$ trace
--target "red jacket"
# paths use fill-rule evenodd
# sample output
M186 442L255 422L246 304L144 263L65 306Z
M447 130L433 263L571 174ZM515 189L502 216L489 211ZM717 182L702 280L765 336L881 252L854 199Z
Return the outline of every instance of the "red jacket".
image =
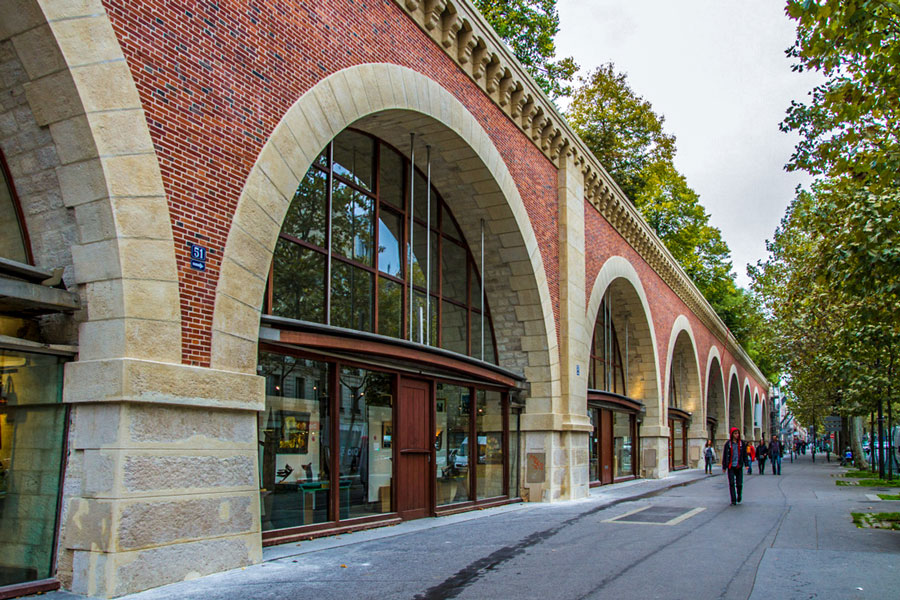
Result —
M730 440L725 443L722 454L722 466L723 470L731 466L732 460L732 443ZM737 443L739 451L738 467L746 466L748 462L747 458L746 447L744 443L741 441Z

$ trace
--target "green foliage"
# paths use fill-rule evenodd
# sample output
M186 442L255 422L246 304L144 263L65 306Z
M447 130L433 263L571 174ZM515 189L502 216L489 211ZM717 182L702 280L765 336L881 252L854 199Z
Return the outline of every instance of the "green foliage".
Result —
M580 79L579 86L573 94L567 117L571 125L632 201L658 236L766 376L775 377L774 363L765 355L765 348L758 340L758 329L765 324L755 299L735 284L729 247L722 238L720 230L709 223L709 215L701 204L699 196L674 166L675 138L664 130L664 118L654 112L651 103L636 94L629 86L625 74L616 72L614 65L608 62Z
M654 166L661 165L660 169L669 168L669 173L675 172L671 164L675 151L675 137L663 131L664 118L654 112L650 103L636 94L629 86L625 73L616 73L613 63L607 63L578 79L579 85L574 92L566 115L570 124L629 198L636 198L653 175L651 171ZM666 179L667 172L656 172L658 180Z
M545 93L552 99L567 96L572 92L570 82L579 68L572 57L554 60L556 49L554 39L559 29L559 19L555 0L474 0L474 3L498 34L509 46L517 58L525 67Z
M786 131L798 131L802 137L788 167L840 179L846 178L877 193L896 186L900 180L900 84L897 67L900 56L900 4L894 0L789 0L786 9L788 16L797 21L797 41L788 51L788 55L796 60L795 70L820 72L826 82L814 88L807 103L793 102L781 127Z

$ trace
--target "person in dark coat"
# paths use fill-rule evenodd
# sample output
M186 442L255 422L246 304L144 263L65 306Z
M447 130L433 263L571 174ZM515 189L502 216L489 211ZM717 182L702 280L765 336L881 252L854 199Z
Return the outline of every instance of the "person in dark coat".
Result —
M783 454L781 445L776 435L773 435L769 444L768 455L771 461L773 475L780 475L781 473L782 454Z
M725 444L722 455L722 468L727 474L731 500L731 504L734 505L741 502L742 498L743 469L748 462L745 445L742 441L740 431L737 427L732 427L730 431L730 438Z
M758 471L760 475L764 474L764 469L766 460L768 456L768 447L765 440L765 436L764 434L756 448L756 452L758 465Z

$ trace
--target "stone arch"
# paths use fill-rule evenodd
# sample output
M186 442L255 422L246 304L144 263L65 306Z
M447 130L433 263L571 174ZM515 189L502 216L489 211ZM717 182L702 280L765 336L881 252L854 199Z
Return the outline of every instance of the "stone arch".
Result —
M707 361L706 374L706 411L707 421L711 418L716 420L715 432L711 432L707 425L707 439L713 440L714 444L718 447L727 440L727 408L724 376L721 365L721 356L718 347L713 345L710 349Z
M678 315L673 324L667 351L666 367L663 387L667 414L671 399L669 395L671 379L674 375L679 396L679 408L690 412L692 416L688 434L688 459L690 464L695 464L699 459L699 450L705 442L706 434L705 411L702 400L702 388L699 361L695 337L689 321L685 315Z
M509 365L520 369L532 383L529 411L550 412L554 385L558 386L558 346L550 293L536 237L517 187L500 154L483 128L456 98L436 82L408 68L382 63L354 66L329 75L300 97L276 126L246 180L227 239L217 288L213 322L211 368L254 373L260 314L268 270L283 219L299 182L318 153L339 133L350 125L368 130L403 148L395 137L411 130L424 134L432 146L432 159L457 167L432 171L452 177L456 192L445 184L442 193L460 220L464 230L483 217L486 222L486 272L493 276L485 283L489 297L503 285L507 291L506 303L490 300L500 356L515 354L525 358L521 364Z
M753 425L752 402L751 391L749 379L745 377L744 386L742 396L742 418L743 418L741 431L743 439L748 441L753 439Z
M754 400L753 403L753 429L754 439L758 441L761 437L763 423L762 408L760 404L760 399L758 389L755 389L753 395Z
M593 282L586 312L585 328L589 331L588 340L592 334L604 296L611 293L613 318L618 330L627 331L629 351L624 351L624 340L620 340L620 345L623 349L623 360L627 363L626 391L629 396L645 403L646 413L640 431L642 450L641 465L645 476L656 477L668 467L664 450L667 446L664 410L660 390L660 379L656 336L649 300L637 272L628 260L620 256L614 256L607 259ZM588 364L589 356L583 356L583 364Z
M728 404L728 420L726 432L727 437L732 426L742 430L742 407L740 391L740 383L736 366L732 365L729 372L729 382L727 402Z
M80 363L125 357L172 363L181 363L181 318L171 222L160 170L137 88L106 12L90 4L53 2L49 0L18 0L6 5L0 39L11 42L27 76L24 91L36 126L49 129L58 162L56 172L59 193L65 207L73 209L78 238L71 248L72 270L65 273L68 282L80 285L88 310L79 327L79 361L66 369L90 368ZM83 397L71 385L66 388L66 401L97 400L96 391Z

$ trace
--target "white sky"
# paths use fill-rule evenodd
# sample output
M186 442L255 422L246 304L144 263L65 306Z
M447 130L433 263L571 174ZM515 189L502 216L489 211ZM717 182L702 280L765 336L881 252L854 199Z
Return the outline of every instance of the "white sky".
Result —
M747 287L746 266L766 257L765 239L771 239L798 184L810 181L803 173L786 173L782 167L789 159L797 137L780 132L778 127L792 99L803 100L816 81L812 75L794 73L784 51L794 40L794 24L784 16L782 0L559 0L560 31L556 39L558 57L573 56L584 72L610 60L627 75L631 88L639 95L650 101L656 113L665 116L665 130L676 136L676 165L696 192L731 249L738 284Z

